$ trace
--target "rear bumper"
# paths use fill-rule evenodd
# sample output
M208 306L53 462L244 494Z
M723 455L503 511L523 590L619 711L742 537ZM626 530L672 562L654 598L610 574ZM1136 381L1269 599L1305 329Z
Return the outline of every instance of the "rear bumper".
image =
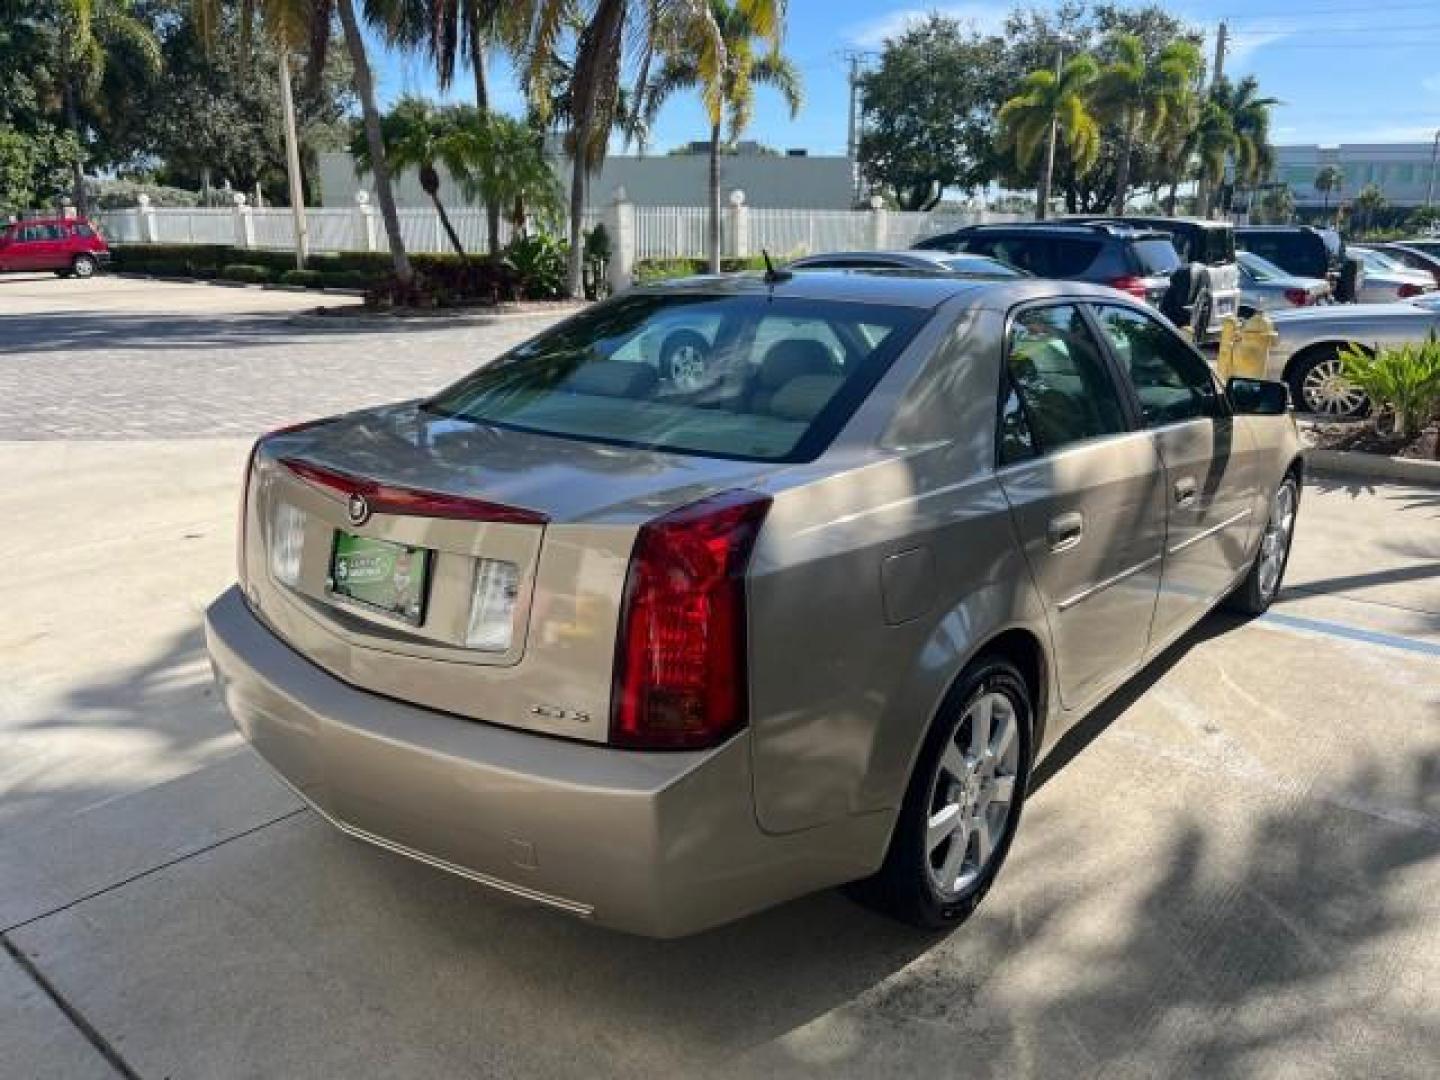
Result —
M206 613L207 641L221 696L242 734L291 787L333 824L348 833L496 889L625 931L665 938L692 933L803 893L864 875L878 866L889 824L878 815L865 815L832 827L782 837L762 833L752 810L749 736L745 733L712 750L693 753L636 753L510 730L396 702L344 684L290 649L252 613L235 587L217 599Z

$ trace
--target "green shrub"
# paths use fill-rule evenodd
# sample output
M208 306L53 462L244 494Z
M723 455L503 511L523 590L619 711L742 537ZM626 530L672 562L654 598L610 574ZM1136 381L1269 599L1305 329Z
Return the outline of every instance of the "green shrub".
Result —
M322 284L322 275L318 270L310 269L303 270L292 268L280 274L279 283L284 285L299 286L310 288L319 288Z
M526 298L537 299L557 298L565 293L569 247L568 243L552 235L540 233L516 238L505 249L502 260L518 277L519 288Z
M270 269L264 266L252 264L235 263L224 266L217 277L223 280L246 283L265 283L273 280L274 275Z
M336 271L318 271L322 287L329 288L339 288L363 290L376 282L374 275L359 270L338 270Z
M709 262L707 258L673 257L638 260L633 269L635 280L641 284L709 273ZM721 273L755 272L765 270L764 256L724 257L721 261Z
M1345 376L1367 394L1377 411L1383 406L1393 410L1395 426L1406 439L1416 438L1440 407L1440 340L1433 331L1427 341L1383 348L1372 354L1366 350L1352 347L1341 352Z

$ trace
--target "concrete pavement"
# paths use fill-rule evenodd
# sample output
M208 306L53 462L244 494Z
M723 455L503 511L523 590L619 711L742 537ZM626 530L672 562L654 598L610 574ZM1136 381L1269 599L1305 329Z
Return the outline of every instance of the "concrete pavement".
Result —
M19 1077L718 1076L1436 1076L1440 1067L1440 497L1434 490L1307 484L1286 592L1269 617L1247 623L1215 615L1065 739L1042 768L1009 864L975 920L949 936L919 935L826 892L690 940L654 943L601 931L344 839L297 804L235 736L210 691L198 612L233 576L233 514L246 438L183 438L0 443L0 511L14 553L0 571L0 930L0 1074ZM326 364L373 360L353 341L328 343ZM0 360L29 356L7 337Z

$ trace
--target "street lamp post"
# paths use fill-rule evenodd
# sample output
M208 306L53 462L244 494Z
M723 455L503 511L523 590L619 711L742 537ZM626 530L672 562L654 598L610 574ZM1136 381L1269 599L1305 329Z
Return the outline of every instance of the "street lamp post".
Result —
M1432 156L1429 180L1427 187L1426 205L1427 209L1433 207L1433 198L1436 181L1437 163L1440 163L1440 129L1437 129L1432 146Z

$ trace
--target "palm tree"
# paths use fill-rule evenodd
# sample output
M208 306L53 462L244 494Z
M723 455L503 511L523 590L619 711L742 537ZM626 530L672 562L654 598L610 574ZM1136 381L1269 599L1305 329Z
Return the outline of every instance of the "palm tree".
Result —
M244 0L240 9L242 47L247 47L255 17L281 50L288 50L308 41L311 78L316 78L323 66L334 15L338 13L353 71L353 85L360 103L367 150L376 193L397 279L407 284L413 279L413 270L403 243L380 126L380 117L368 57L353 0ZM213 35L220 21L224 0L191 0L196 19L205 36Z
M81 147L85 146L83 113L103 105L111 95L104 92L108 74L126 62L151 77L159 74L162 62L159 43L145 21L134 16L130 0L59 0L44 7L42 21L54 42L56 69L65 124ZM76 156L73 167L73 197L78 213L88 212L82 157Z
M740 138L752 117L755 84L770 86L782 95L793 119L802 104L801 78L795 66L777 50L783 30L783 0L769 0L764 25L769 25L771 50L763 55L756 55L758 9L766 5L752 4L748 11L731 0L710 0L710 11L724 45L723 58L717 70L708 70L702 61L704 45L693 40L693 26L683 28L668 45L661 67L646 89L647 121L651 124L668 97L682 89L699 89L710 120L708 224L707 243L711 273L721 271L721 198L720 165L722 124L728 120L729 139L732 144Z
M1379 187L1372 183L1366 185L1356 196L1353 203L1353 211L1360 219L1360 229L1365 232L1374 227L1374 216L1388 205L1388 201Z
M1100 128L1089 107L1088 96L1100 70L1091 56L1081 54L1064 63L1059 72L1043 69L1031 72L1021 83L1020 93L1005 102L998 113L1002 144L1013 152L1016 163L1023 172L1031 169L1043 144L1044 160L1037 191L1037 218L1045 219L1047 213L1054 171L1057 141L1063 145L1077 174L1086 173L1100 155Z
M1231 154L1235 167L1236 186L1252 188L1269 176L1274 166L1274 149L1269 138L1270 110L1280 103L1279 99L1261 96L1257 80L1252 76L1246 76L1233 85L1226 79L1215 90L1217 102L1229 117L1234 136Z
M1330 164L1322 167L1318 170L1314 179L1314 187L1316 191L1321 193L1323 197L1322 208L1322 216L1328 216L1328 205L1331 194L1337 192L1343 187L1344 175L1340 167L1334 164Z
M483 122L474 108L462 113L461 107L442 108L419 98L408 96L401 98L381 120L381 137L392 174L398 176L411 169L416 171L422 189L432 201L444 229L457 254L467 257L463 245L439 196L440 178L437 166L443 166L452 177L461 182L467 180L476 162L485 155ZM364 130L356 130L350 146L358 176L370 173L373 164Z
M1231 117L1213 97L1205 100L1200 108L1190 140L1193 155L1197 160L1198 180L1195 211L1200 217L1208 217L1212 200L1212 193L1218 189L1224 177L1228 159L1235 142L1235 133Z
M705 0L591 0L588 17L578 30L569 99L567 150L572 160L569 214L568 295L579 296L583 288L583 218L588 178L604 161L607 141L617 114L620 84L628 62L635 72L634 85L647 85L650 65L664 38L671 37L683 26L694 25L693 39L700 48L700 62L707 71L717 70L723 59L723 45ZM530 16L526 41L527 68L526 81L532 106L541 123L549 120L553 111L549 91L560 40L571 27L574 0L525 0ZM778 6L771 0L738 0L738 7L753 16L760 36L772 36L777 29L766 13Z
M1116 57L1101 70L1092 91L1093 105L1097 113L1114 121L1120 127L1122 142L1117 170L1114 213L1124 215L1134 145L1137 139L1156 139L1163 130L1171 113L1179 110L1203 64L1199 49L1189 41L1176 41L1165 46L1153 62L1146 55L1143 41L1134 34L1118 33L1109 40Z
M558 180L544 154L542 134L532 126L500 114L493 113L478 119L483 126L483 144L462 181L462 189L468 199L482 201L487 207L508 208L513 232L522 235L531 216L537 215L547 224L559 221L563 214L563 194ZM496 220L491 220L489 242L492 253L499 248Z

